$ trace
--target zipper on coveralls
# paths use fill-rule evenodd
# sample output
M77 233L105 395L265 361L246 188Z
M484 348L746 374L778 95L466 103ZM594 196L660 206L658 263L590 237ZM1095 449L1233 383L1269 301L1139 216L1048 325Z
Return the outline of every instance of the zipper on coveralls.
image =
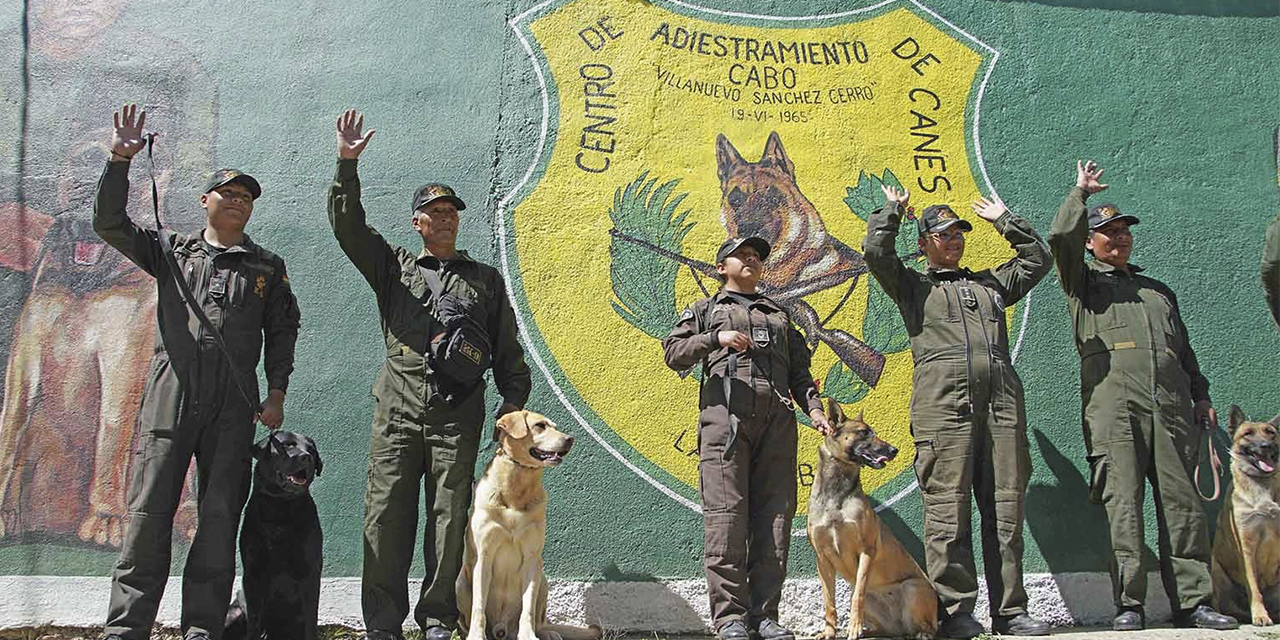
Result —
M970 345L969 334L962 301L957 300L957 307L961 321L964 338L967 383L966 402L971 416L974 412L972 395L973 387L973 380L972 365L970 357ZM948 286L944 286L943 290L950 305L951 299Z
M1141 300L1140 291L1135 291L1140 302L1143 320L1148 336L1148 343L1150 354L1151 373L1150 376L1150 389L1152 404L1152 412L1153 418L1159 415L1159 410L1157 396L1157 385L1156 381L1157 369L1157 358L1156 345L1146 304ZM1136 276L1131 275L1128 282L1137 290Z

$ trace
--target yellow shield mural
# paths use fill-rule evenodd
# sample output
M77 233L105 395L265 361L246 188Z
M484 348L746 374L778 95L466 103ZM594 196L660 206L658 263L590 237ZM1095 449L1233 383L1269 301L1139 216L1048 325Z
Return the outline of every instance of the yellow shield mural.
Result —
M680 1L572 0L544 2L511 20L543 91L540 155L498 209L502 263L518 299L522 330L534 361L572 416L618 460L672 498L697 511L697 419L700 370L677 375L665 367L661 342L688 304L717 290L713 252L726 236L759 235L773 245L760 288L784 306L814 352L812 372L823 393L866 420L903 452L883 470L863 470L865 487L889 504L915 487L908 415L912 370L908 339L896 307L868 274L860 252L868 215L883 204L882 183L909 188L914 210L945 202L974 223L963 265L976 270L993 267L1014 254L994 228L969 211L968 203L991 192L976 139L981 91L998 54L919 3L893 0L835 15L770 17L701 9ZM799 413L799 513L805 513L819 438ZM898 250L908 264L921 269L913 214L902 228ZM1011 315L1011 332L1022 330L1025 304Z

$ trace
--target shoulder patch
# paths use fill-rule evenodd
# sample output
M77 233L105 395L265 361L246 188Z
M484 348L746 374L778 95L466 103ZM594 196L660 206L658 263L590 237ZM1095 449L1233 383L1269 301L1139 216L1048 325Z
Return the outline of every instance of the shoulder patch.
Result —
M679 317L677 323L684 322L694 317L694 312L692 307L686 307Z

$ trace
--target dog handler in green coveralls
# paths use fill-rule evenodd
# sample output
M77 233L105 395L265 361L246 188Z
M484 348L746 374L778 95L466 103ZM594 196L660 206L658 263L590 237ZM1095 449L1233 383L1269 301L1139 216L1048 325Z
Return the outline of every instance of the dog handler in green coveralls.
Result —
M747 640L749 633L763 640L794 640L794 635L778 623L779 607L791 540L791 526L796 510L797 425L794 407L801 404L817 429L826 436L830 429L810 370L810 353L804 339L779 304L757 291L763 263L771 251L767 241L757 237L727 239L717 251L716 268L723 285L720 291L685 310L663 344L667 366L680 372L702 363L703 383L700 388L699 485L704 517L704 567L707 579L713 627L719 640Z
M886 206L870 216L863 254L872 275L898 306L909 334L914 366L910 419L917 452L915 466L924 504L926 572L940 595L940 637L970 639L986 631L971 615L979 591L973 555L970 492L976 500L981 517L981 534L993 632L1012 635L1048 635L1049 625L1027 614L1028 598L1022 582L1024 499L1031 468L1022 384L1011 362L1004 310L1025 296L1051 269L1048 249L1027 221L1009 212L999 200L980 199L972 205L978 216L994 225L1016 252L1015 257L994 269L975 272L959 266L965 250L965 235L973 227L945 205L929 206L917 221L918 245L929 260L924 274L906 267L896 252L896 241L910 193L885 185Z
M1203 435L1199 424L1218 425L1208 393L1209 383L1200 370L1173 292L1165 284L1140 273L1141 268L1129 262L1134 240L1129 228L1140 221L1109 203L1086 210L1086 198L1107 188L1099 182L1103 171L1091 161L1077 163L1077 181L1058 211L1049 236L1062 287L1066 291L1080 363L1083 427L1091 476L1091 500L1104 506L1112 545L1110 570L1117 613L1112 626L1118 632L1145 628L1143 605L1147 588L1147 572L1142 566L1144 482L1151 481L1159 533L1159 563L1164 586L1173 608L1175 626L1226 629L1238 627L1236 620L1211 609L1210 548L1205 517L1193 477ZM1085 261L1086 251L1095 259Z
M417 189L412 200L410 223L421 238L422 250L416 253L390 244L366 222L356 163L375 131L363 131L363 117L350 109L337 122L338 166L329 193L329 218L339 246L375 291L387 352L386 359L372 389L376 399L371 441L364 532L362 607L368 640L400 640L402 624L409 612L407 583L417 532L419 495L425 490L427 510L424 526L425 577L414 615L425 640L449 640L458 619L455 582L462 565L465 535L472 495L473 475L484 418L484 379L469 387L452 384L449 371L433 370L432 350L440 305L432 306L431 279L487 332L494 380L503 399L499 415L522 408L531 391L531 376L518 341L514 312L509 303L504 282L496 268L477 262L456 247L458 212L466 207L451 188L434 182Z

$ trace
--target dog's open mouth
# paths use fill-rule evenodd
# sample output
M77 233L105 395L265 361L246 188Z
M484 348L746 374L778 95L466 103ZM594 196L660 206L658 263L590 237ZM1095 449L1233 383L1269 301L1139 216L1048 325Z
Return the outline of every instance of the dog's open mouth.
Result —
M1275 472L1277 461L1277 457L1269 452L1249 452L1247 455L1249 460L1253 465L1257 469L1265 474L1270 474Z
M308 483L306 474L302 472L294 474L286 475L286 481L295 486L304 486Z
M559 451L546 451L532 446L529 451L532 457L542 462L552 465L559 464L564 460L565 452Z
M880 453L861 451L859 454L865 464L874 469L880 469L885 467L890 458L889 456Z

